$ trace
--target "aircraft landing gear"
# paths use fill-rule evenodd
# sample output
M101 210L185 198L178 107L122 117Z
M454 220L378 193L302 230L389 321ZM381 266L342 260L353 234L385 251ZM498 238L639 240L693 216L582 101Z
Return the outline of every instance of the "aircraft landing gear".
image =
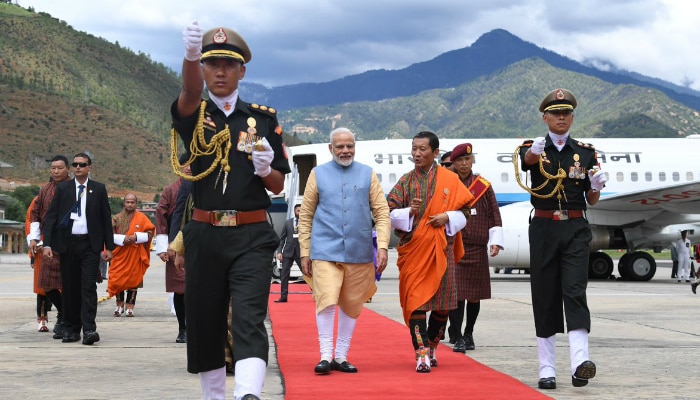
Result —
M608 279L613 272L614 266L613 262L611 258L608 254L601 252L595 252L590 254L589 259L589 279Z
M656 271L656 263L654 258L648 253L641 251L634 251L636 252L627 253L622 256L618 262L618 271L623 279L638 281L648 281L652 279Z

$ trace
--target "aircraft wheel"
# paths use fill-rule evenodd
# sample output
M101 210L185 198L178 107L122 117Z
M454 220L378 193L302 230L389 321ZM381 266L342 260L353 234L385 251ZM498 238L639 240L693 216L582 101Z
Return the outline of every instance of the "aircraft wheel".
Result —
M499 273L501 269L498 267L494 267L494 273L497 274Z
M595 252L590 254L589 259L589 278L594 279L608 279L612 273L614 268L613 262L611 258L608 254L601 252Z
M282 264L278 263L274 258L271 265L272 271L272 279L277 279L277 280L281 279L281 265Z
M640 251L631 253L625 263L627 271L631 279L637 281L648 281L652 279L656 271L656 263L654 258L648 253Z

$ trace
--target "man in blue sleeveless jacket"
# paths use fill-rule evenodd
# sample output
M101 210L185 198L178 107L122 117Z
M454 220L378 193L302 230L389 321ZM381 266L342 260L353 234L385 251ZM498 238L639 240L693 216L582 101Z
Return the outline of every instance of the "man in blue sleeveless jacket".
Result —
M309 175L301 207L298 230L301 255L302 272L312 281L321 356L321 360L314 368L315 374L324 375L333 370L350 373L357 373L357 368L346 360L356 322L366 301L376 292L372 223L373 218L376 226L378 248L377 257L377 272L381 273L387 265L390 234L389 208L377 176L369 166L353 161L355 152L355 135L345 127L331 131L329 149L333 155L333 161L317 166ZM339 308L338 329L334 357L333 335L336 304Z

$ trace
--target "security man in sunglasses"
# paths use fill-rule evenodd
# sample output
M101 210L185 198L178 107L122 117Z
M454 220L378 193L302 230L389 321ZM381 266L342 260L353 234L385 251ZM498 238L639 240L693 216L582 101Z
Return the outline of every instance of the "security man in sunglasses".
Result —
M91 157L84 153L77 153L72 162L74 179L59 183L56 187L54 195L45 218L43 257L51 259L55 253L60 254L60 266L62 286L63 318L63 342L74 342L81 339L80 332L82 328L82 345L92 345L100 340L95 321L98 302L96 288L96 283L98 279L100 259L110 262L115 246L112 227L111 212L105 185L90 178L91 164Z
M529 228L531 292L539 357L539 389L556 389L555 359L556 333L564 333L565 321L569 340L572 383L575 387L585 386L596 373L596 365L589 359L588 346L588 336L591 326L591 320L586 298L588 275L589 247L592 236L585 213L587 205L594 205L599 201L600 192L608 178L599 170L594 147L570 137L569 129L573 123L577 100L569 90L559 88L548 93L540 104L539 110L549 131L546 137L541 137L525 142L519 149L522 170L531 174L531 188L520 185L531 194L531 203L534 207Z

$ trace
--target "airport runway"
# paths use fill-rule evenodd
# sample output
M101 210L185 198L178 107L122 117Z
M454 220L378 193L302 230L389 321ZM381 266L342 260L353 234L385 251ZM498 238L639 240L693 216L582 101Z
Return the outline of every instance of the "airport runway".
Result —
M0 255L0 399L200 399L199 377L185 372L185 345L175 343L178 322L170 313L164 286L164 265L155 255L137 299L134 318L113 318L114 299L104 300L98 307L97 323L101 341L92 346L53 340L50 333L36 333L35 296L32 292L32 274L26 255ZM670 264L660 262L656 276L651 282L593 281L589 283L588 297L593 319L589 353L598 366L598 374L586 388L573 388L570 383L568 345L565 335L558 335L557 350L558 390L544 392L555 399L700 399L700 365L695 358L700 346L700 328L698 322L700 295L692 295L688 284L670 280ZM474 334L477 350L467 352L467 356L536 388L538 367L531 307L528 275L515 273L510 275L492 274L493 299L483 302ZM378 284L379 290L367 307L400 323L401 313L398 297L398 272L395 267L396 251L390 251L390 266ZM275 346L271 340L270 362L263 395L264 399L283 399L283 386L275 358ZM290 292L309 292L304 283L290 285ZM228 398L232 399L234 377L229 376L227 392ZM430 398L470 398L467 393ZM106 295L106 282L98 286L98 293ZM299 367L309 369L309 379L314 379L312 365ZM50 314L50 327L55 323L55 311Z

